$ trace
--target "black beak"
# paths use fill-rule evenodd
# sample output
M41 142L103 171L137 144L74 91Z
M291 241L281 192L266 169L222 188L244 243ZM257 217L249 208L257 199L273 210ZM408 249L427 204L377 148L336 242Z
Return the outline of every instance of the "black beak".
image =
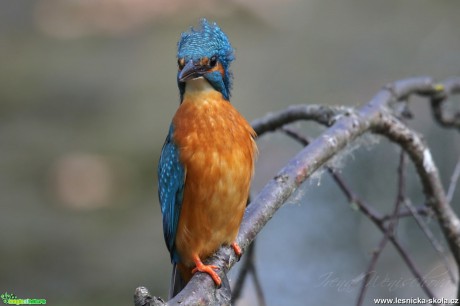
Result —
M185 82L189 80L197 78L203 76L207 71L208 67L204 67L198 64L193 63L193 60L190 60L184 67L179 74L178 78L180 82Z

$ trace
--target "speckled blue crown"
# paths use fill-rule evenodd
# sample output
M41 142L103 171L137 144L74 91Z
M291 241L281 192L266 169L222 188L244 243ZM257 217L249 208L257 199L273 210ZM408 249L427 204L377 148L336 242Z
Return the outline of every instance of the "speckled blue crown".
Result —
M186 61L193 60L197 60L205 56L209 58L215 55L217 55L224 68L227 68L230 62L234 60L233 49L226 35L219 27L216 23L209 23L204 17L201 21L201 27L197 29L191 27L190 31L182 33L178 45L178 58L185 58Z

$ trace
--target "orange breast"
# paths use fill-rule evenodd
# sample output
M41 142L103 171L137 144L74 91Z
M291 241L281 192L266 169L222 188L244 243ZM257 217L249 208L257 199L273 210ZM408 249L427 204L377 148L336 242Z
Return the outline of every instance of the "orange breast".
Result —
M215 91L206 91L201 93L185 94L183 102L173 119L174 129L174 139L180 150L180 158L186 170L186 177L183 201L176 237L176 247L181 259L181 263L190 267L194 265L192 256L197 255L203 259L209 256L223 244L231 244L236 237L245 208L254 167L254 160L257 149L253 138L255 133L248 123L228 101L223 100L222 95Z

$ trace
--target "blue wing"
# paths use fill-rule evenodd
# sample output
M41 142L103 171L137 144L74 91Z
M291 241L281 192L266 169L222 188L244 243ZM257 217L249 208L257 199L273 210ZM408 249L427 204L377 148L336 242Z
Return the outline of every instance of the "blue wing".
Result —
M161 208L163 219L163 228L165 241L171 256L171 261L175 263L179 262L179 256L175 249L175 238L182 204L185 180L185 169L179 159L179 150L173 140L173 125L171 124L169 132L162 149L158 167L158 189Z

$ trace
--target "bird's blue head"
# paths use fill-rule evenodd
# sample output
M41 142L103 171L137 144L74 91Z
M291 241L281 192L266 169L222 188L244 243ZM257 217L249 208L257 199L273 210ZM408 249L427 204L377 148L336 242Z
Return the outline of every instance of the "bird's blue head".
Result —
M225 33L218 27L216 23L209 23L206 19L202 19L200 28L195 29L191 28L189 32L182 33L178 45L178 69L177 80L182 101L185 90L186 82L196 78L203 77L211 84L213 88L222 93L225 99L229 101L230 95L232 74L229 70L229 65L234 59L233 49Z

